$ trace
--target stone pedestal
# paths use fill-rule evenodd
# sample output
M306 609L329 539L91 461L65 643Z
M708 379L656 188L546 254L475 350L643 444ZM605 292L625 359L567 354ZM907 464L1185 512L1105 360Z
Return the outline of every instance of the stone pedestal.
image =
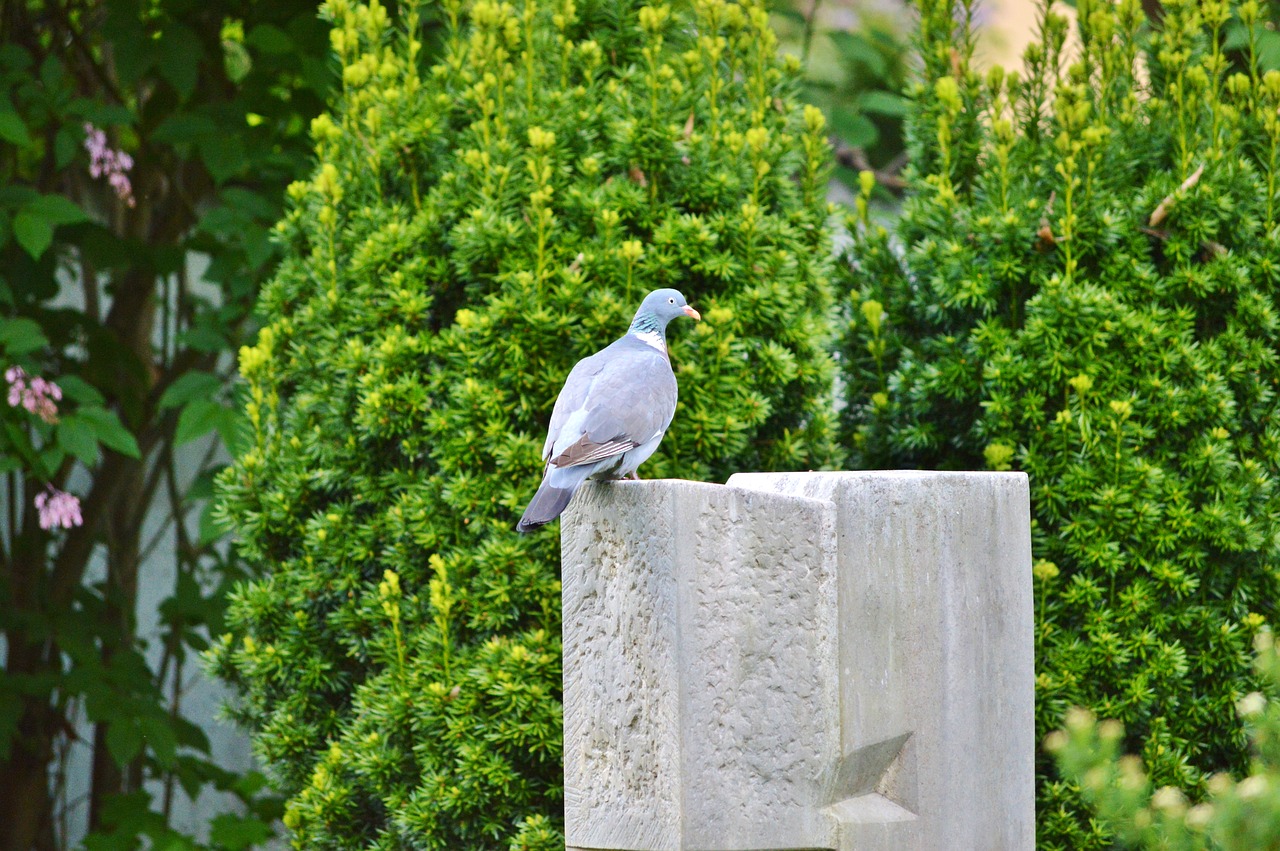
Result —
M584 486L563 520L565 783L566 838L569 849L632 851L765 851L769 849L924 851L931 849L1031 849L1034 845L1032 608L1027 484L1022 474L811 473L737 475L725 486L679 481L619 482Z

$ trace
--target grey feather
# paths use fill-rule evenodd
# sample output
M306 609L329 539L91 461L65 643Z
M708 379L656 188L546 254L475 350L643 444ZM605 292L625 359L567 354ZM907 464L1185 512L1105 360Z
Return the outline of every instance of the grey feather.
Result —
M675 413L678 389L666 349L665 330L670 319L682 315L700 318L678 291L669 289L654 291L643 301L627 334L599 352L580 361L569 374L553 408L543 454L545 464L543 481L516 528L525 533L556 518L567 506L573 494L587 478L621 478L634 472L657 448Z

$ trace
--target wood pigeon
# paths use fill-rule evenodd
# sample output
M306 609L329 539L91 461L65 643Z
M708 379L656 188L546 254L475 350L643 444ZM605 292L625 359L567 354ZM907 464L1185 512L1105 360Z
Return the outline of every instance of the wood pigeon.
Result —
M578 362L570 373L554 405L544 449L545 468L541 485L515 528L524 534L557 518L586 478L615 479L631 475L656 450L676 411L677 383L668 356L665 333L669 320L684 315L700 321L700 315L676 289L652 291L641 304L626 335L599 352Z

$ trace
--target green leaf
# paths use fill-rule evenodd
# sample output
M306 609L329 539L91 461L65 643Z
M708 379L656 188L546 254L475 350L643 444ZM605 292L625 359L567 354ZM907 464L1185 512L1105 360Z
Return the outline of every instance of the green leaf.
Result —
M209 754L211 749L207 734L200 726L180 716L171 717L175 737L179 744L188 748L193 749L205 754ZM210 604L206 600L206 605Z
M105 402L103 395L94 387L78 375L72 374L65 374L58 379L58 383L65 397L84 405L102 407Z
M22 210L14 217L13 226L14 234L18 242L33 259L39 259L52 243L53 235L53 226L46 218L29 210Z
M144 715L138 719L141 734L145 743L155 755L157 760L163 766L169 767L175 765L177 745L176 736L166 717L162 715Z
M207 323L195 324L177 336L180 344L204 352L219 352L227 348L227 340L225 335L216 328Z
M165 27L158 44L158 68L160 75L170 83L184 101L192 96L196 85L202 52L201 43L197 35L189 28L181 24L174 23Z
M100 454L96 432L92 424L75 415L61 418L57 427L57 443L68 453L75 456L87 465L97 464Z
M274 54L286 54L296 51L296 46L292 38L283 30L271 24L260 24L252 28L246 37L245 42L249 45L265 53Z
M237 214L236 221L251 220L255 218L266 221L273 222L280 214L279 206L261 193L248 191L240 187L232 186L224 189L218 194L218 198L222 201L226 209L233 211Z
M11 746L16 737L19 721L23 714L24 702L19 695L14 693L7 688L0 688L0 759L7 759L11 751Z
M233 132L229 132L219 136L206 137L198 141L201 157L214 180L219 184L241 172L247 163L243 141L240 135Z
M1259 33L1257 54L1259 67L1263 71L1280 70L1280 33L1270 30L1264 30Z
M905 98L887 91L871 91L863 94L859 99L859 107L865 112L894 117L904 117L907 113L910 102Z
M1247 27L1238 20L1232 20L1226 26L1224 39L1222 45L1223 51L1232 51L1242 49L1247 49L1249 39Z
M210 841L233 851L246 848L267 841L274 835L270 825L260 819L250 816L244 817L229 813L224 813L213 818L210 824Z
M223 43L224 57L224 70L229 80L235 83L239 83L252 71L252 59L248 51L242 43L225 39Z
M19 356L42 348L49 343L40 325L29 318L20 317L10 319L0 320L0 347L10 356Z
M839 137L849 145L857 147L866 147L875 143L879 135L878 131L873 123L863 115L857 111L844 106L836 106L832 112L832 128Z
M108 750L117 764L123 766L137 756L141 749L143 741L141 732L138 727L137 722L123 714L114 714L108 722L106 735Z
M0 68L7 72L28 72L33 63L30 52L14 43L7 44L0 44Z
M81 208L69 199L61 195L42 195L28 203L27 208L36 213L55 226L87 221L89 217Z
M3 110L0 114L0 138L19 147L25 147L31 144L32 140L21 117L15 112Z
M128 107L87 98L77 98L73 103L73 110L87 121L101 128L118 125L132 125L135 120L135 115ZM83 135L78 135L77 140L78 147L83 141Z
M195 399L187 404L180 414L174 437L174 445L179 446L196 439L216 429L225 408L218 402L207 399Z
M239 411L207 397L201 398L192 398L181 411L175 431L174 445L179 446L201 437L216 429L224 444L235 452L239 446L244 418Z
M164 119L156 128L151 137L153 141L169 144L191 143L205 137L217 135L217 126L211 118L201 113L177 112Z
M171 834L165 838L157 841L155 847L157 851L191 851L198 847L193 839L190 837L179 834Z
M260 772L251 770L243 775L237 777L232 788L236 795L245 800L249 799L270 786L269 780Z
M240 455L248 448L245 443L247 419L240 408L225 407L216 427L220 436L232 455Z
M54 142L55 162L55 167L59 169L66 168L81 149L81 140L80 135L63 126L56 133Z
M43 469L51 471L57 470L61 466L67 455L63 448L59 446L56 442L50 441L40 448L39 455Z
M166 389L159 401L159 408L166 409L176 407L197 399L212 399L222 388L223 384L220 378L208 372L194 371L183 374Z
M203 500L211 499L214 495L217 476L227 467L223 464L216 464L201 471L192 481L188 489L186 499Z
M210 499L203 505L199 519L199 538L198 542L200 546L206 546L218 540L234 528L218 515L216 503Z
M40 197L39 193L27 186L15 184L0 184L0 206L13 207L22 207L34 199Z
M878 79L884 79L888 73L888 66L886 60L871 42L860 33L836 31L829 35L844 61L853 64L860 64L866 68L871 75Z
M140 450L135 438L123 425L115 413L100 407L86 406L78 410L78 415L92 424L96 433L98 441L105 446L123 455L137 459L141 457Z

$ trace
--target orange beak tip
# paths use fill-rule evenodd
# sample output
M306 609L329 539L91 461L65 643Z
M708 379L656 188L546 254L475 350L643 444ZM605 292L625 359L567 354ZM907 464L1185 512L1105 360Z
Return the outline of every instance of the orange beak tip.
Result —
M686 305L683 309L685 314L697 321L701 321L701 314L691 306Z

